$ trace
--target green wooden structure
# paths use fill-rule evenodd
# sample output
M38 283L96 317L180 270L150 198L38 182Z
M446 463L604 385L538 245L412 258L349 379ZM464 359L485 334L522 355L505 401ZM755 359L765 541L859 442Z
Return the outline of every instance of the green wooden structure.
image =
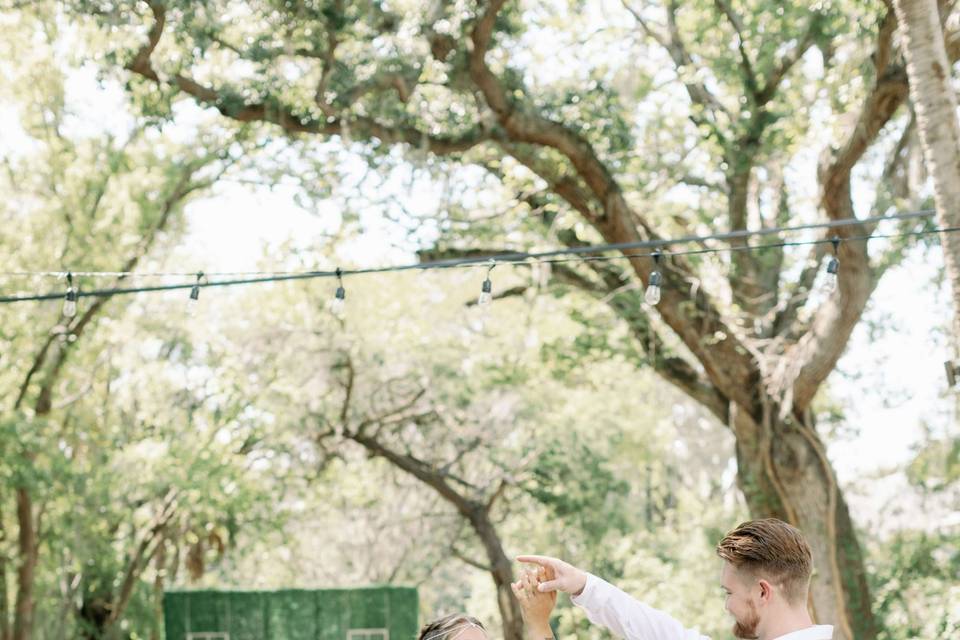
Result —
M166 640L414 640L418 631L418 596L415 588L397 587L373 587L357 589L251 591L174 591L165 593L163 604Z

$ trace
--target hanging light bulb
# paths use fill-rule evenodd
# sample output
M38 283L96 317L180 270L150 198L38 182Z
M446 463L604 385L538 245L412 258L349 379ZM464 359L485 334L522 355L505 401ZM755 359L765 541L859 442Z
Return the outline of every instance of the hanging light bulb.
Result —
M342 318L345 314L345 290L343 286L338 286L338 287L335 293L335 297L331 304L331 310L337 317Z
M488 306L492 301L492 281L488 278L483 281L481 293L479 296L477 304L480 306Z
M482 307L486 307L493 301L492 290L492 283L490 279L490 273L496 265L495 260L490 259L486 278L482 284L482 289L477 301L478 306Z
M661 299L661 286L662 277L659 271L656 271L651 274L648 285L646 289L644 298L646 303L653 306L657 305Z
M824 291L831 293L836 291L838 286L838 277L837 275L839 266L839 262L836 257L832 257L828 263L826 271L826 278L823 287Z
M826 272L826 277L823 286L823 290L828 293L832 293L836 291L838 287L838 279L839 261L837 257L837 252L840 240L836 236L831 240L835 254L830 259L827 265Z
M74 318L77 314L77 292L73 285L73 274L68 272L66 277L68 286L66 291L62 313L65 318Z
M338 267L336 270L336 274L338 281L338 286L336 290L334 299L330 303L329 308L332 314L339 319L343 319L345 315L345 289L343 286L341 269Z
M198 302L200 290L200 284L201 280L204 276L203 272L198 272L196 275L196 281L191 290L189 295L187 311L191 315L195 314L199 306Z
M648 285L645 292L644 299L647 304L654 306L660 302L661 298L661 290L662 276L659 270L659 264L661 256L661 252L657 249L652 255L655 262L655 269L651 274L649 278Z

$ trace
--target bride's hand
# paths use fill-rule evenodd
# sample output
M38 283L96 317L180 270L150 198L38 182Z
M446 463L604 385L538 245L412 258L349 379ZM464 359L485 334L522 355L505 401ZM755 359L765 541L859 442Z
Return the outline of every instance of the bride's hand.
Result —
M549 617L556 603L557 597L557 591L541 592L538 588L539 584L552 578L547 568L539 567L535 569L527 569L522 572L519 580L511 585L513 591L520 605L522 614L528 629L528 636L540 640L553 638L552 631L549 626Z

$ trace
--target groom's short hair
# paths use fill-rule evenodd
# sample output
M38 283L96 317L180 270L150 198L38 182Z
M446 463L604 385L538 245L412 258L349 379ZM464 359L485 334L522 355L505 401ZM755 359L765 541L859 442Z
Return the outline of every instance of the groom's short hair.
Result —
M747 571L755 576L781 585L786 598L792 605L806 601L812 570L812 553L809 545L800 530L776 518L768 518L744 522L728 533L717 545L717 554L739 570Z

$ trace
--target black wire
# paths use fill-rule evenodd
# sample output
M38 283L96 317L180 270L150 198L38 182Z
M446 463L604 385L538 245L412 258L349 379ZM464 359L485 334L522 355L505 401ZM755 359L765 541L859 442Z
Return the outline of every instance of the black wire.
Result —
M664 256L683 256L745 251L803 246L813 246L823 244L833 244L835 239L820 239L807 241L792 241L718 248L709 248L665 253ZM856 236L848 236L842 239L842 242L860 241L875 239L886 239L904 237L921 236L960 231L960 227L943 227L918 231L883 234L872 234ZM615 256L591 256L567 259L545 260L540 262L547 264L554 264L577 261L581 262L604 261L642 257L654 257L656 252L651 253L625 253Z
M385 267L352 270L316 271L231 280L216 280L204 282L201 287L219 287L333 277L342 276L372 274L418 270L449 269L487 265L491 262L520 263L530 260L546 264L556 264L575 261L582 262L617 260L652 256L666 246L714 239L725 240L793 231L869 224L882 221L924 218L934 214L932 210L862 219L851 219L804 225L795 227L732 232L707 236L691 236L680 238L577 247L541 252L518 252L471 258L452 259ZM680 256L802 246L811 246L833 242L831 238L805 241L792 241L753 245L732 246L671 252L665 255ZM117 295L191 289L195 286L196 282L192 283L138 287L77 290L76 297L111 297ZM874 239L919 236L960 231L960 227L946 227L916 231L885 234L871 234L843 237L844 242ZM22 296L0 296L1 304L21 302L55 300L64 298L64 291ZM624 249L656 248L652 253L623 253ZM609 252L622 251L616 256L590 256L584 254ZM554 258L562 255L573 255L578 257Z

